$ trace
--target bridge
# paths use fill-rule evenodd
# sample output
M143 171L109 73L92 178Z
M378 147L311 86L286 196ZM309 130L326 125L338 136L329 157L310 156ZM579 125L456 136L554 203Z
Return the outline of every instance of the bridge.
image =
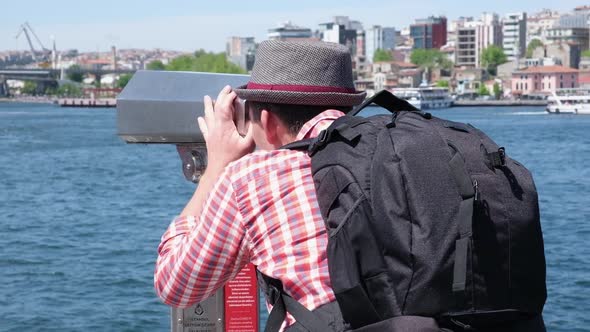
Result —
M62 70L60 69L0 69L0 97L8 95L8 88L5 80L18 80L37 81L39 92L49 86L57 86L57 82L61 76ZM112 74L133 74L137 70L123 69L111 69L89 68L82 68L77 66L71 69L65 69L63 74L77 73L94 75L98 81L103 75Z

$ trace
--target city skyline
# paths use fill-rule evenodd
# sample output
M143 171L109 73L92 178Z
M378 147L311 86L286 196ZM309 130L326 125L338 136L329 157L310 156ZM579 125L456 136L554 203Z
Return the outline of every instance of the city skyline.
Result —
M483 12L496 12L502 17L508 13L523 11L533 14L545 8L566 12L584 3L567 0L556 3L546 0L530 1L496 1L493 6L473 1L460 1L449 3L431 0L420 0L409 2L394 1L384 4L380 1L368 0L361 3L357 1L325 1L321 3L305 0L289 3L242 3L235 1L225 1L223 9L218 3L207 2L198 4L183 0L170 0L163 6L155 1L126 1L104 0L94 7L70 0L58 0L50 2L37 1L22 3L12 3L4 9L19 14L4 18L0 24L0 50L29 50L25 37L14 39L21 23L29 22L47 49L51 47L51 36L55 37L58 50L75 49L82 51L108 51L113 45L120 49L133 48L151 49L156 48L183 51L205 50L219 52L224 50L227 38L231 36L253 36L258 41L266 39L267 30L287 20L313 30L317 29L319 23L330 21L333 16L342 15L361 22L366 30L373 25L392 26L399 29L409 26L415 19L435 15L446 15L450 21L461 16L479 16Z

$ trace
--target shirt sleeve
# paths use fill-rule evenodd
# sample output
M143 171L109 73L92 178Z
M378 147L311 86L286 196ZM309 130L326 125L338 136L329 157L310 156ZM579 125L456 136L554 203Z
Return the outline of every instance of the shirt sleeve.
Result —
M177 217L171 224L163 235L159 246L154 278L154 283L156 292L163 302L171 306L185 308L202 301L211 295L227 281L232 279L249 261L249 253L243 225L243 218L236 201L236 196L226 170L215 185L205 204L200 217L190 216Z

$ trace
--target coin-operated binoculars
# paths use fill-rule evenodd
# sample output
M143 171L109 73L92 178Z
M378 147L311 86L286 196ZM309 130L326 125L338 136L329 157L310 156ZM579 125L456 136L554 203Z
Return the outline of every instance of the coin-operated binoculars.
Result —
M159 144L175 144L182 163L182 170L187 180L197 183L207 166L207 154L205 141L197 123L197 117L204 116L204 108L203 99L205 95L216 96L222 88L228 85L236 87L247 83L249 76L243 75L208 73L156 71L137 71L117 98L117 135L128 143ZM259 324L258 294L255 267L249 264L236 277L210 298L187 309L171 308L171 327L173 332L229 332L246 331L257 332ZM236 122L245 121L236 117Z
M209 73L157 71L137 71L117 99L117 118L118 136L128 143L163 144L173 144L177 146L178 152L183 163L183 173L188 180L198 182L207 164L207 158L205 142L202 134L197 124L197 117L204 116L203 96L208 95L214 98L225 85L236 87L247 83L249 76L245 75ZM245 119L236 119L237 122Z

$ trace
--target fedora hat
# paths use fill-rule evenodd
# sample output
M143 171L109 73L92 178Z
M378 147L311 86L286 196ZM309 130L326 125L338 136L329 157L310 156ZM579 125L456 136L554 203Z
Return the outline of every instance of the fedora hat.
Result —
M350 54L347 48L341 44L312 41L284 41L271 40L262 42L259 46L249 83L234 89L238 96L242 99L253 101L283 104L292 104L322 106L354 106L359 104L364 100L366 93L355 91L352 75L352 66Z

